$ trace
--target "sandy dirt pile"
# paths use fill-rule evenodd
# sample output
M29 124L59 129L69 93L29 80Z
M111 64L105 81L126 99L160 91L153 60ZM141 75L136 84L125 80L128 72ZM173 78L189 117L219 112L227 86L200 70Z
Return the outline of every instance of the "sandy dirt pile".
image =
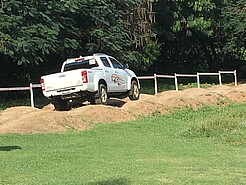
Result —
M41 109L22 106L18 107L12 107L0 112L0 133L33 133L56 132L62 132L70 129L77 130L85 130L90 128L97 123L121 122L135 119L141 116L145 116L150 115L157 111L163 114L167 114L174 110L179 108L190 107L196 108L203 105L217 105L221 106L230 102L246 102L246 83L235 87L227 86L216 86L206 89L193 88L180 91L168 91L160 93L157 95L151 95L141 94L141 98L137 101L131 101L127 98L122 100L114 99L110 99L108 106L98 105L87 105L67 111L62 112L54 111L53 105L48 105Z

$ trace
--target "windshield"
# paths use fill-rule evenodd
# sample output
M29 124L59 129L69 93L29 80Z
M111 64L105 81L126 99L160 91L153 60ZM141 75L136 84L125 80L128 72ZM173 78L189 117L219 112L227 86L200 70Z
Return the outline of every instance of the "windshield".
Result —
M95 59L89 59L87 60L81 60L76 62L65 64L64 69L64 71L67 71L79 69L90 69L94 67L98 67L98 65Z

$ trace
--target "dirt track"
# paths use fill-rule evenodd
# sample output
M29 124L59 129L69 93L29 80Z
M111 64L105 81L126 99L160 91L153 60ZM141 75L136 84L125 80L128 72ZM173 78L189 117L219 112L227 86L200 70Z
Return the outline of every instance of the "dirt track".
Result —
M152 95L141 94L140 100L136 101L131 101L128 99L121 100L113 99L109 101L109 106L95 105L97 106L88 105L73 109L70 111L62 112L54 111L54 107L51 105L47 105L42 109L38 109L25 106L8 108L0 113L0 133L31 133L54 132L61 132L69 129L78 130L84 130L90 128L96 123L115 122L120 122L135 119L143 115L145 116L157 111L163 114L168 113L178 108L181 108L189 106L195 108L205 104L216 105L222 105L231 102L246 102L246 84L235 87L223 86L217 86L207 89L202 89L194 88L181 91L166 91L154 96Z

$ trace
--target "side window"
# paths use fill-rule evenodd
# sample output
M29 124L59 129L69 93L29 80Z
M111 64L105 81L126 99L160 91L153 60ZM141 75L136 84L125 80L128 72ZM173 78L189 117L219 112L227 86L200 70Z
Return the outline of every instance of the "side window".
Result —
M106 57L100 57L101 60L104 66L107 67L111 68L111 67Z
M124 69L123 65L115 59L114 58L110 58L110 60L114 68L120 69Z

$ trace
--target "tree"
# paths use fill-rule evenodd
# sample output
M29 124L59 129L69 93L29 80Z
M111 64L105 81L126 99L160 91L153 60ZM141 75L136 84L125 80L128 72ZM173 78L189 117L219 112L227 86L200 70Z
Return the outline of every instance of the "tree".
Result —
M244 0L239 0L235 1L233 0L225 5L222 10L222 15L221 13L222 19L222 23L223 35L226 39L225 46L224 44L223 50L225 54L230 54L234 55L237 59L246 61L246 9L246 5Z
M114 0L60 0L62 1L40 0L36 1L28 0L24 1L20 0L1 0L0 15L0 43L1 71L5 79L10 79L14 77L5 73L10 65L17 77L26 81L37 81L41 75L54 71L54 69L58 70L57 66L67 58L91 54L97 52L104 52L115 56L122 61L129 63L136 69L146 69L151 64L158 54L158 44L152 36L153 35L150 24L149 19L144 20L149 31L141 31L141 21L142 17L136 12L141 9L148 15L151 3L147 0L147 2L143 0L128 0L124 1ZM127 24L127 16L134 15L130 25ZM144 37L140 45L136 45L136 38ZM6 84L4 79L0 84ZM13 79L13 83L17 81Z
M85 37L81 41L81 45L84 52L94 53L98 51L102 52L106 52L117 57L119 59L124 62L130 63L133 68L143 70L148 68L156 58L159 53L159 45L156 41L155 36L151 28L151 24L154 20L154 16L152 13L152 3L148 0L129 0L125 1L105 0L93 0L85 2L88 4L82 4L84 11L79 14L77 19L81 32L81 38Z
M159 0L156 6L157 10L157 21L156 28L158 35L158 39L162 44L162 49L160 62L156 64L162 66L165 70L171 73L179 71L185 72L207 71L218 70L221 63L220 44L220 38L217 37L220 29L219 22L220 14L219 7L221 6L221 2L214 0L190 0L186 1L180 0L173 0L169 1L165 0Z
M47 1L43 0L35 1L30 0L24 1L12 0L14 1L4 1L0 10L0 54L8 57L19 65L24 65L43 62L46 56L52 54L64 54L64 51L68 51L72 49L77 49L78 43L76 40L76 29L73 25L72 15L74 14L78 7L74 1Z

